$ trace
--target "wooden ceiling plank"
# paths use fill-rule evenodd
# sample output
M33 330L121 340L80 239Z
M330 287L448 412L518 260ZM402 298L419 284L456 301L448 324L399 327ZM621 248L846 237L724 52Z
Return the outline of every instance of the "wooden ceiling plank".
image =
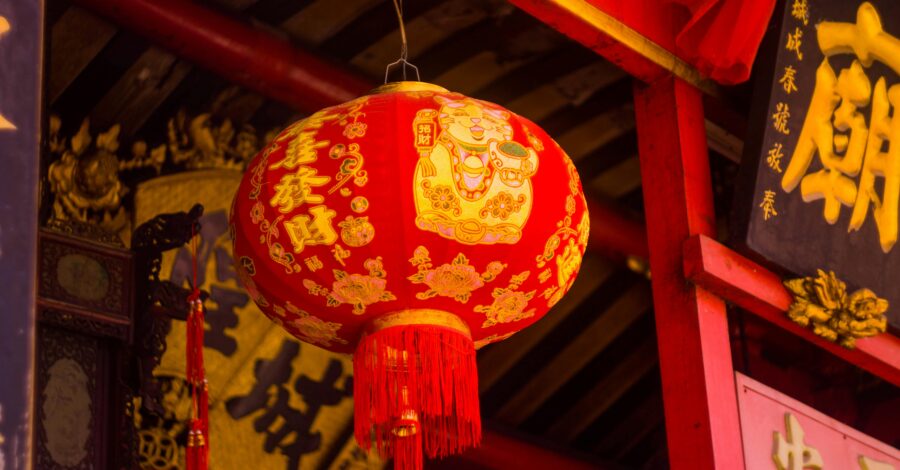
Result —
M117 27L81 8L73 6L67 10L52 27L50 42L50 59L47 89L48 98L51 104L56 100L85 68L109 42L117 32Z
M646 283L636 283L620 297L588 327L536 374L498 411L494 418L509 425L518 425L522 423L548 399L645 312L650 305L650 292Z
M572 93L574 87L573 83L579 76L583 76L596 68L596 64L591 64L564 75L552 83L548 83L533 89L528 93L510 101L507 106L511 110L533 121L538 122L569 105L575 106L577 100L582 97L577 93ZM625 73L618 70L598 76L595 83L596 87L594 91L602 89L622 79ZM584 93L583 89L580 93Z
M191 70L192 66L164 50L150 46L96 105L91 112L91 121L100 129L105 129L115 124L121 124L121 135L126 136L134 135L155 110L170 94Z
M479 22L487 17L487 13L484 9L472 7L472 2L468 0L450 0L439 4L431 10L407 23L405 27L408 40L408 53L411 62L422 53L461 30ZM399 56L401 40L399 29L395 29L371 45L352 59L350 63L367 74L373 76L383 75L386 65L396 60Z
M657 355L654 343L650 341L645 341L588 391L581 399L546 430L545 436L571 442L591 424L611 407L657 364Z
M743 152L743 140L723 127L709 119L705 119L705 125L707 137L707 141L709 148L735 163L740 163Z
M473 55L469 59L435 78L434 82L452 91L468 95L485 86L512 69L526 62L526 60L512 60L501 63L497 60L497 55L492 51L484 51Z
M493 345L479 353L478 359L479 381L479 388L481 392L487 391L495 384L511 369L536 345L570 314L615 272L614 265L596 256L587 255L582 264L582 268L571 289L562 299L546 316L529 327L503 342Z
M293 38L307 45L315 46L319 45L340 31L363 14L378 4L383 0L342 0L338 8L333 0L317 0L281 23L280 28L286 32Z
M592 446L593 453L603 456L623 455L643 439L663 422L664 414L662 399L658 392L645 399L614 428L602 434L601 438Z
M625 105L599 114L562 134L557 140L561 147L565 149L571 158L577 162L594 151L634 128L635 124L633 107L630 103Z
M561 94L558 88L553 84L546 84L532 90L532 91L511 101L507 105L508 109L535 122L539 121L570 104L568 98Z
M630 193L641 186L640 164L639 159L636 155L628 158L604 172L592 180L588 185L592 193L607 199L617 199Z

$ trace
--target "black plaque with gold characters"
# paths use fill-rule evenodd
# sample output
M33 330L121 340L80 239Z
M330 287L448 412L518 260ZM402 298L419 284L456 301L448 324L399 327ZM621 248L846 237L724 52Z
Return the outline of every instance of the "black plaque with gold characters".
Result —
M743 164L741 185L737 192L737 242L765 262L799 276L816 276L817 270L832 271L847 284L848 293L865 287L889 301L888 320L895 328L900 327L900 246L897 242L900 211L900 80L900 2L893 0L783 0L777 9L767 39L759 53L758 82Z

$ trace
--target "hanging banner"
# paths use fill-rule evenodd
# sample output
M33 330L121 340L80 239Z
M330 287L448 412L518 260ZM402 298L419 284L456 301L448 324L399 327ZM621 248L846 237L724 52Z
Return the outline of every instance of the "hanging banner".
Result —
M760 66L756 100L748 135L736 207L739 244L769 263L801 276L816 276L817 270L832 271L848 284L848 292L864 287L889 300L888 322L900 328L900 248L897 242L900 211L900 114L895 112L900 98L900 3L889 0L785 0L783 10L776 12L768 43L759 54L770 62Z
M135 195L135 227L160 213L186 211L197 202L205 207L201 223L198 286L208 293L204 356L210 395L210 469L238 469L259 468L293 470L300 468L318 468L331 462L340 462L342 468L380 468L381 464L358 449L352 437L352 367L350 357L332 353L296 340L271 322L260 312L240 285L233 267L231 239L228 228L228 212L242 173L236 170L214 169L185 172L153 179L139 185ZM165 469L182 467L184 448L180 443L190 411L190 401L184 381L185 355L185 322L174 320L167 341L167 349L155 374L163 383L166 418L161 420L142 413L141 434L141 461L145 468ZM162 263L162 276L186 288L191 274L191 255L186 247L166 253Z

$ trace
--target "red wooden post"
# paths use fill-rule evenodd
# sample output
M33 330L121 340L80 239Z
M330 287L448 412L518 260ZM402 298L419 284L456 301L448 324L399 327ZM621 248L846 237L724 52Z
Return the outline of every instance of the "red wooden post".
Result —
M683 271L682 245L690 236L698 234L712 235L716 230L701 96L697 89L672 76L647 84L635 83L635 107L653 286L654 305L658 339L670 464L672 469L743 469L741 435L725 305L720 298L686 281Z

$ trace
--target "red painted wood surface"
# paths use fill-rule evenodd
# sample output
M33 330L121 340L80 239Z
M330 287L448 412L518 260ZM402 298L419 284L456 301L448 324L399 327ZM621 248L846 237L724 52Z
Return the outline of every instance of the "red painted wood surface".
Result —
M792 322L785 314L792 301L791 295L783 285L780 277L707 236L697 235L686 241L683 248L684 256L684 273L687 278L703 288L830 352L835 355L900 387L900 338L890 333L858 340L856 349L850 350L814 335L811 331Z
M567 11L554 3L544 0L508 0L513 4L557 30L576 41L591 49L637 78L646 82L650 82L670 73L646 58L637 51L613 39L608 35L593 26L580 17ZM609 0L601 3L626 5L631 4L632 0L626 1Z
M674 469L738 469L744 465L725 304L720 298L686 281L683 273L681 247L691 235L715 233L715 216L700 92L682 81L669 77L647 85L635 84L635 108L653 284L654 308L658 339L670 465Z
M177 0L75 0L76 4L86 7L119 24L146 37L161 46L226 78L284 103L309 112L350 100L367 92L372 88L370 83L309 53L297 49L267 32L253 29L216 12L189 1Z

